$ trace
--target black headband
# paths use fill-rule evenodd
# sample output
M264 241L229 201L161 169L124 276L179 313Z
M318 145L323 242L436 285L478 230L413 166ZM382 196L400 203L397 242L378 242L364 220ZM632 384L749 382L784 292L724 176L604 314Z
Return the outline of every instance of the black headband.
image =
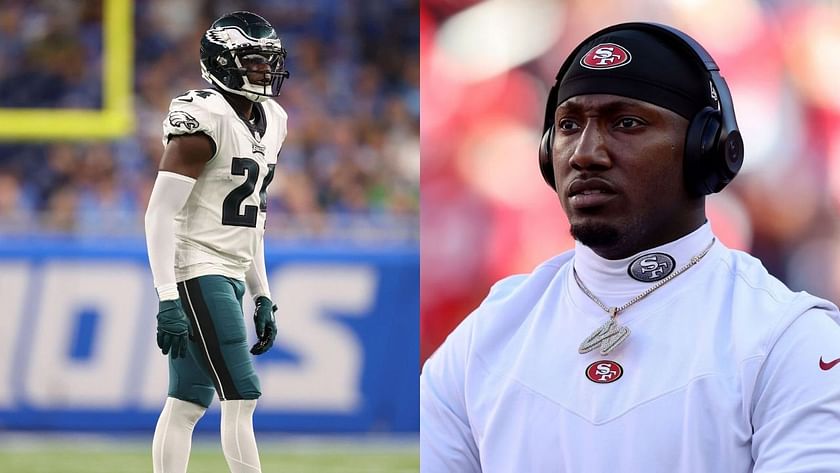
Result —
M651 32L633 29L610 32L595 38L579 49L569 68L560 81L556 106L573 96L591 94L612 94L636 99L666 108L690 120L698 111L707 106L717 108L717 103L713 97L709 74L694 58L688 55L669 38Z

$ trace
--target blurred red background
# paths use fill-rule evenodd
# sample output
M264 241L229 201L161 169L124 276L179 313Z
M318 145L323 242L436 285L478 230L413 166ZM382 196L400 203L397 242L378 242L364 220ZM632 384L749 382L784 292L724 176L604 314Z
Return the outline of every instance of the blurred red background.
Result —
M538 173L537 154L546 97L560 63L581 40L601 27L626 21L653 21L671 24L693 36L714 56L731 89L746 148L745 166L731 186L706 201L713 229L729 246L750 251L794 290L803 290L840 302L840 94L836 84L840 71L840 8L831 2L724 0L620 1L490 0L486 1L426 0L421 1L421 363L443 340L449 332L478 305L494 282L507 275L528 272L540 262L573 246L567 223L557 198Z

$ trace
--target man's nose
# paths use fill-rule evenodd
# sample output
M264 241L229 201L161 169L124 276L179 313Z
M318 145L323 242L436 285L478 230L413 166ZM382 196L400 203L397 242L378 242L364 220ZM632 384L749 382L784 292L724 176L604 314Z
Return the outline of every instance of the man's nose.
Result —
M578 170L596 168L609 168L611 165L611 160L607 148L607 141L605 133L598 124L590 121L586 123L580 134L573 153L569 159L569 164L573 169Z

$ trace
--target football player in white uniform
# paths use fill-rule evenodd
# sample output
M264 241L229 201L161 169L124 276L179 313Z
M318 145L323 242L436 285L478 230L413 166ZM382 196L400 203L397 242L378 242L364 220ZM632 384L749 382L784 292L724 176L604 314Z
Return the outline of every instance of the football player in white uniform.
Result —
M221 402L221 438L224 455L232 473L258 473L261 468L251 419L261 390L250 354L263 354L272 346L277 330L265 269L263 242L266 211L266 189L272 179L279 151L287 133L287 113L271 97L277 96L288 73L283 66L286 53L273 27L264 18L249 12L233 12L216 20L201 40L201 74L214 87L202 90L192 90L173 99L163 125L164 152L145 218L147 246L154 283L160 299L157 320L157 342L164 355L169 354L169 393L156 427L153 443L153 467L155 473L186 473L193 428L217 394ZM256 304L254 319L258 342L248 350L242 304L246 285Z
M577 243L574 249L542 263L531 274L508 277L494 285L485 301L456 328L425 364L421 377L420 461L422 473L591 473L626 472L663 473L827 473L840 471L840 312L831 302L787 288L750 255L724 247L706 220L704 196L722 189L738 173L744 154L729 91L709 54L683 33L662 25L632 23L603 29L582 42L561 68L547 103L540 163L542 174L560 199Z

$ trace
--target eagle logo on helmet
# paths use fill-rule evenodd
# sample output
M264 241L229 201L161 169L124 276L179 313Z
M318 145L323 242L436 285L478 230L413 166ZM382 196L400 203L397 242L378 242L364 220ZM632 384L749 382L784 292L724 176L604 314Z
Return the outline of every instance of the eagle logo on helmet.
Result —
M174 111L169 113L168 119L170 124L174 127L179 128L183 128L190 131L197 129L200 123L192 116L188 113L183 111Z
M226 26L222 27L209 29L205 34L206 38L210 41L231 50L249 47L257 47L267 50L282 50L279 39L261 38L253 38L244 33L241 29L235 26Z

